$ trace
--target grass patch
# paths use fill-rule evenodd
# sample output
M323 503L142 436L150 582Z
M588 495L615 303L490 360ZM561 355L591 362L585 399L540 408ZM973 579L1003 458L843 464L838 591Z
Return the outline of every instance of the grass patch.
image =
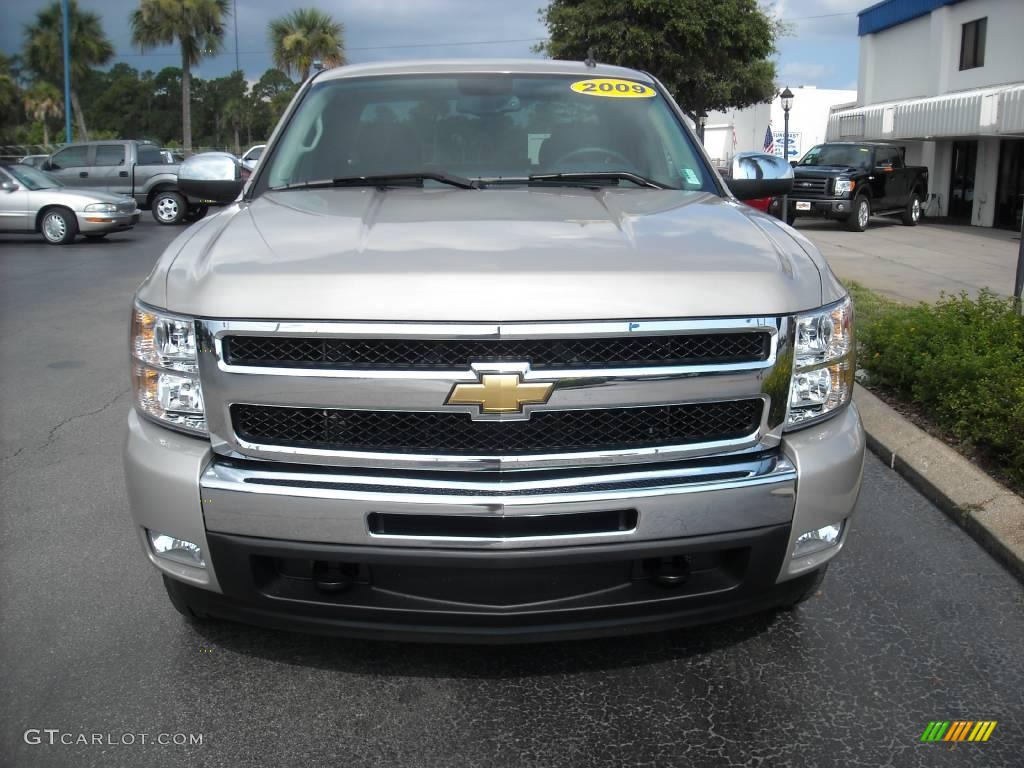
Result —
M1024 320L1012 301L984 291L976 300L965 295L945 296L934 304L903 305L887 299L857 284L849 286L855 305L859 351L858 366L868 374L868 383L911 407L924 418L1018 489L1024 488Z

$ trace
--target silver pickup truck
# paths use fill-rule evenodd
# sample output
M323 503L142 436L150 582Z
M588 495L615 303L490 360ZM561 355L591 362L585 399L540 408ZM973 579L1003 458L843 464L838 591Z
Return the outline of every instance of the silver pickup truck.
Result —
M104 140L67 145L44 162L41 167L56 177L68 188L100 189L113 194L132 196L140 208L149 209L157 222L167 225L200 220L206 213L209 207L200 200L189 200L178 187L177 178L178 165L167 163L159 147L151 143L126 140Z
M816 592L828 563L844 546L860 485L865 442L853 395L854 333L851 300L815 247L790 227L737 201L785 193L793 181L789 165L769 155L739 155L726 188L662 84L643 71L536 59L359 65L316 74L299 91L243 189L238 161L229 155L198 155L182 164L179 183L191 194L227 203L222 212L190 227L169 246L134 298L130 346L134 398L124 454L132 516L146 555L161 573L173 606L192 620L219 617L285 628L377 638L511 642L653 630L795 604Z

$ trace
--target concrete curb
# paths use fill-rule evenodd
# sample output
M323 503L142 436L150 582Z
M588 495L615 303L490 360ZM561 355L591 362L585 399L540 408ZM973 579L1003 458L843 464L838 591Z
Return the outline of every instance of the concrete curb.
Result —
M926 433L858 384L854 397L863 420L869 448L963 528L991 554L1007 566L1018 579L1024 582L1024 499L998 483L949 446Z

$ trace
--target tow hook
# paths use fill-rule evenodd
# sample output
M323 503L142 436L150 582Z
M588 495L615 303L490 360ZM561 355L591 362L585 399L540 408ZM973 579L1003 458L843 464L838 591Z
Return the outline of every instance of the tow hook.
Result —
M354 580L356 570L353 566L343 563L323 561L315 561L313 565L313 580L317 589L323 592L334 593L342 592L350 588Z
M680 586L688 580L690 573L689 561L685 556L661 557L655 564L652 581L661 586L671 588Z

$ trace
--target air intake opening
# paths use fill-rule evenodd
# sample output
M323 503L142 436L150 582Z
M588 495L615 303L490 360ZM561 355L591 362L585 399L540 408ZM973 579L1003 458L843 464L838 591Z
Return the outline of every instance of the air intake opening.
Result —
M379 535L427 537L508 539L547 536L559 536L627 532L635 530L638 518L637 510L617 510L596 512L506 517L489 517L466 515L445 515L372 513L367 517L370 533Z

